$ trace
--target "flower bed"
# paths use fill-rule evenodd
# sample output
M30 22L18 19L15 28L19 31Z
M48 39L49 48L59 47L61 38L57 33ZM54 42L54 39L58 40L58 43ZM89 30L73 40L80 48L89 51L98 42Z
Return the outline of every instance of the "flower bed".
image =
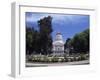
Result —
M67 62L80 61L89 59L86 55L82 55L74 56L61 56L63 57L58 56L54 56L42 55L35 55L31 56L28 60L30 62L44 62L48 63L59 62Z

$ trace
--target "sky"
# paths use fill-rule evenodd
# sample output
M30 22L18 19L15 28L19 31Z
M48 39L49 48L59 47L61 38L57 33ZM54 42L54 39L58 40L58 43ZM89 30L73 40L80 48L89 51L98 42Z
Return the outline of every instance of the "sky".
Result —
M34 27L34 29L38 30L39 26L38 28L38 24L37 21L45 17L50 16L52 17L52 26L53 30L52 35L54 41L56 34L56 33L60 32L62 34L64 42L65 42L67 38L71 38L77 33L84 31L84 30L89 28L89 24L90 20L89 22L90 18L89 20L89 15L85 15L75 14L60 14L56 13L58 14L48 13L38 13L30 12L26 12L25 16L26 20L25 18L26 27Z

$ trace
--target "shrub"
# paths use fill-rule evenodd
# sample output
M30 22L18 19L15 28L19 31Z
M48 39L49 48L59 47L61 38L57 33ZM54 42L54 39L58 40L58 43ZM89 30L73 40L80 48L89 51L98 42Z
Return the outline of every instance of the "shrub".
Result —
M30 58L29 57L28 61L32 62L32 59Z
M52 60L52 62L58 62L59 57L58 59L58 57L53 57Z
M65 58L65 62L68 62L68 58Z

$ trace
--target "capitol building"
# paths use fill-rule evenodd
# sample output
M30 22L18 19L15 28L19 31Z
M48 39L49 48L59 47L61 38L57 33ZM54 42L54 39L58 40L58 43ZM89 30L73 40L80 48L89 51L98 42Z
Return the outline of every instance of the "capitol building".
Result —
M53 55L63 55L64 53L64 43L63 38L61 33L57 33L55 37L55 40L53 42Z

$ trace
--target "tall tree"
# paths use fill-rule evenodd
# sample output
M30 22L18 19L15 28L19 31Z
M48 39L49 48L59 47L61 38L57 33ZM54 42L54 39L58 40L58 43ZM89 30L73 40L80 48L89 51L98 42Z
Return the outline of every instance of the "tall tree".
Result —
M52 29L52 17L50 16L46 17L43 17L45 18L41 19L38 21L39 29L38 31L33 28L27 27L26 25L26 54L33 54L31 53L36 54L41 54L39 53L44 54L46 54L47 56L47 54L52 52L52 35L51 37Z
M52 35L51 37L52 29L52 17L50 16L46 17L44 17L44 18L39 20L38 23L40 31L40 44L41 52L42 54L46 54L51 53L52 49Z
M33 36L34 28L32 28L26 27L26 54L31 54L33 51L33 44L32 46L33 40Z

